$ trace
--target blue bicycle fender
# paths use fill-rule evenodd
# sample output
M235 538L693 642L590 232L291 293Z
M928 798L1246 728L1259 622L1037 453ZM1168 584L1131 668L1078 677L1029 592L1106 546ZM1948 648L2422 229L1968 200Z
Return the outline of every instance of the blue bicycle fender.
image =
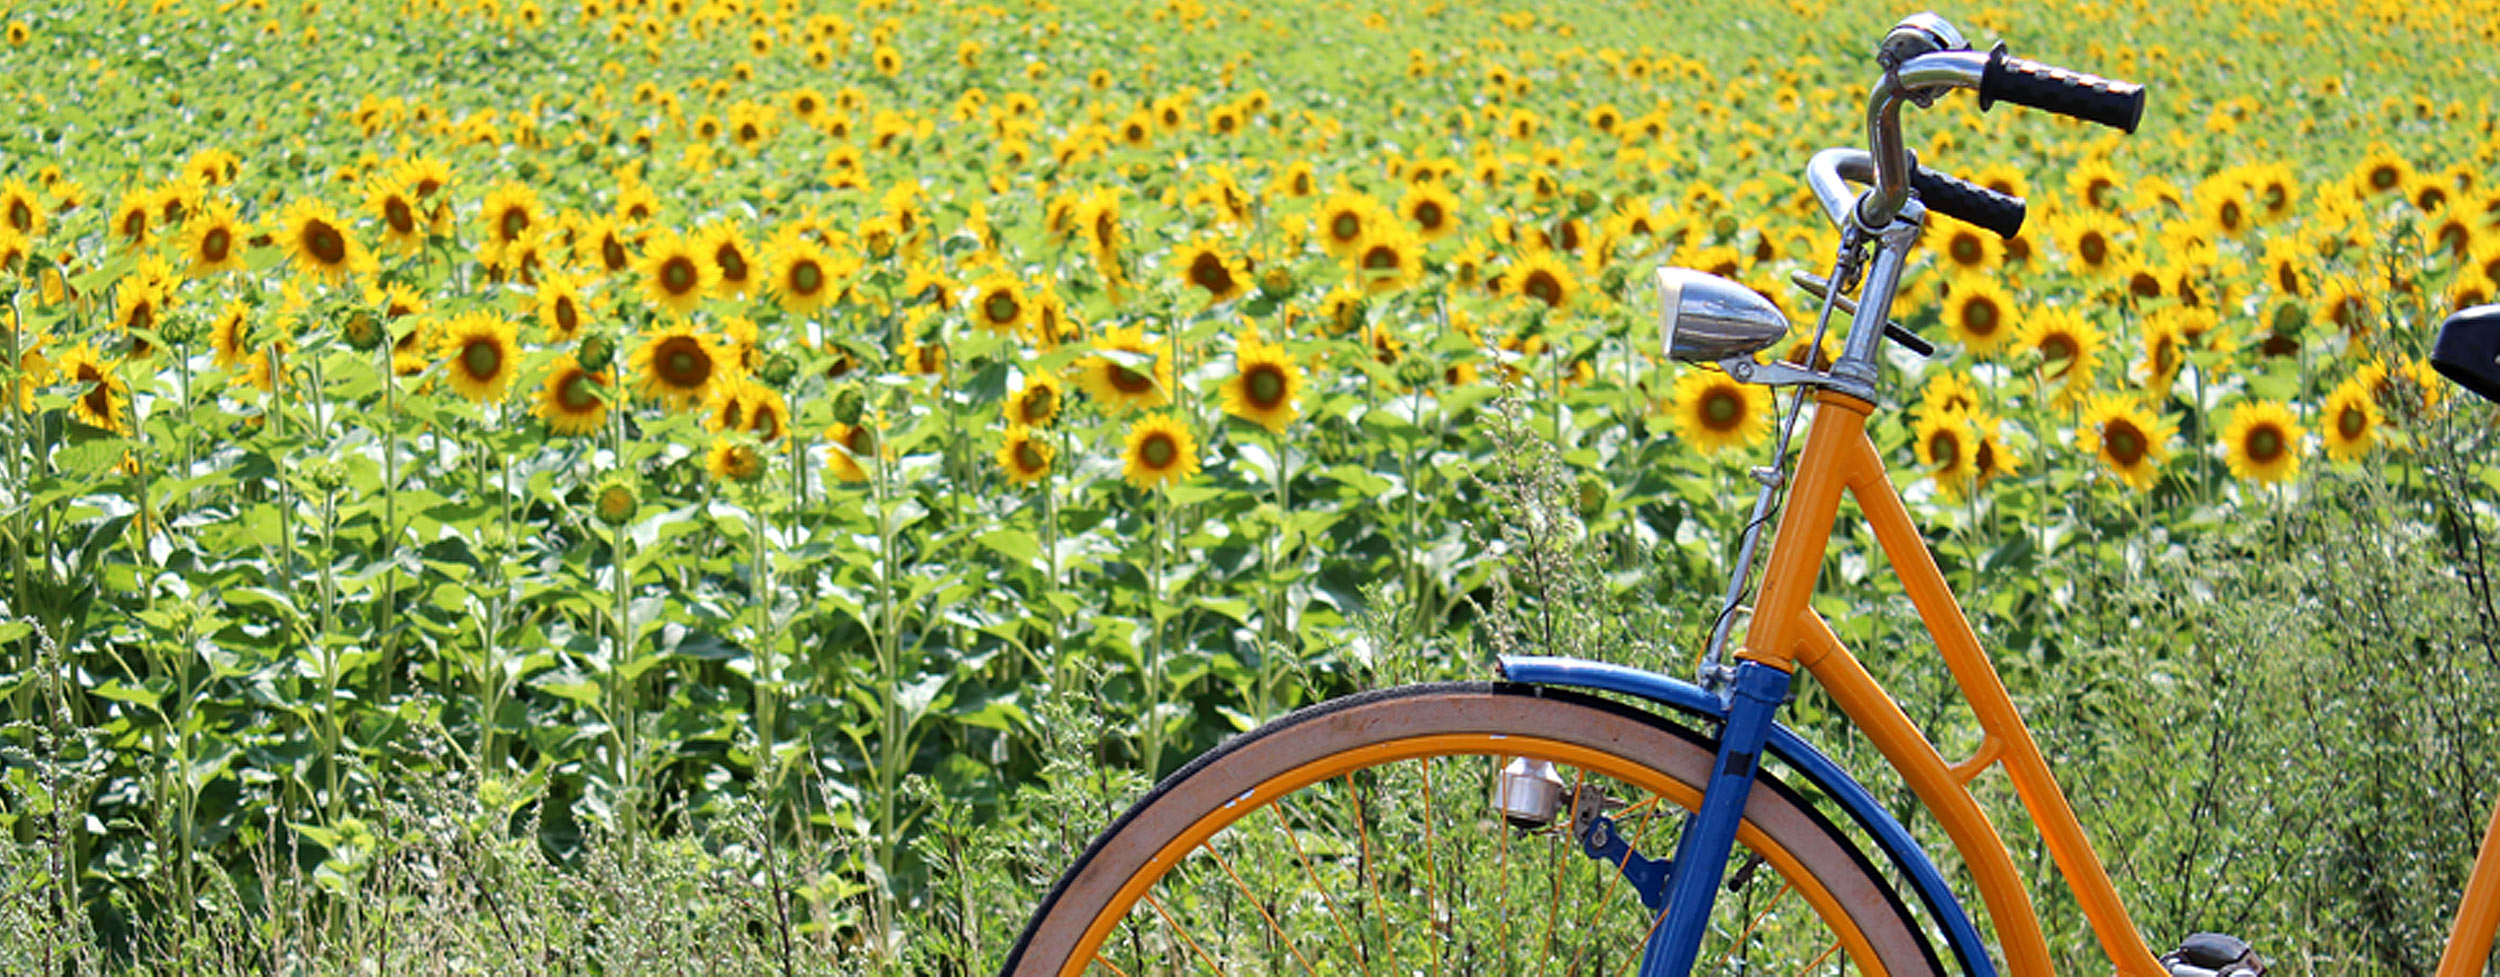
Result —
M1966 973L1982 977L1996 977L1993 964L1975 927L1941 874L1905 828L1836 763L1784 725L1774 725L1767 742L1769 751L1840 805L1908 875L1931 915L1944 927L1946 939ZM1523 684L1590 689L1632 695L1713 722L1723 720L1726 710L1716 697L1696 685L1667 676L1618 665L1552 656L1505 657L1496 664L1502 679Z

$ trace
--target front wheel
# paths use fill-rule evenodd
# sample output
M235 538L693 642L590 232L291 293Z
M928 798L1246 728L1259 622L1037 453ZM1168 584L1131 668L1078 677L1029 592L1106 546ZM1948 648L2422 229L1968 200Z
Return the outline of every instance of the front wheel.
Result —
M1639 854L1660 860L1671 855L1686 812L1697 806L1715 755L1709 739L1649 713L1575 692L1507 684L1449 683L1382 690L1310 706L1226 743L1166 779L1097 838L1045 897L1004 966L1005 975L1076 975L1098 966L1103 977L1157 974L1630 974L1656 919L1616 867L1586 857L1565 829L1522 830L1505 823L1488 802L1497 770L1520 757L1550 760L1571 788L1596 787L1625 805L1611 815ZM1891 887L1834 825L1766 771L1750 798L1696 973L1941 974L1933 947Z

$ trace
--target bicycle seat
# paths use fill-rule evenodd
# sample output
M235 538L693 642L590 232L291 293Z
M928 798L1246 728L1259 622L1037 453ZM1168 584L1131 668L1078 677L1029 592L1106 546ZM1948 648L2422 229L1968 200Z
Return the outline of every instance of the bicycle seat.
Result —
M2445 376L2488 400L2500 403L2500 304L2472 307L2455 313L2443 322L2430 358L2432 365Z
M1788 333L1791 325L1776 304L1749 287L1724 278L1688 268L1659 267L1655 277L1661 301L1660 316L1662 346L1673 359L1689 362L1713 363L1735 357L1748 356L1773 344Z

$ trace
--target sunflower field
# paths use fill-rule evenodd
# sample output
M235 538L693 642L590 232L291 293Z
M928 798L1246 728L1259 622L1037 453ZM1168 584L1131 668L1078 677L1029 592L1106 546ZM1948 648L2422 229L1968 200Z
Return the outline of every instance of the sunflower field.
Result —
M1908 8L1798 0L1765 5L1154 0L577 0L0 2L0 295L0 759L0 959L11 972L576 972L967 972L992 966L1056 871L1154 776L1290 707L1393 680L1484 675L1493 650L1568 650L1682 673L1703 639L1786 397L1661 355L1645 282L1662 263L1709 270L1769 295L1798 327L1772 354L1810 363L1815 305L1788 277L1826 271L1839 240L1800 178L1814 149L1860 144L1873 45ZM1942 347L1932 360L1896 351L1873 434L2153 938L2239 926L2297 973L2404 973L2432 959L2496 780L2500 622L2484 566L2500 496L2493 409L2448 387L2421 359L2442 316L2500 295L2500 6L2490 1L2086 3L1939 7L1978 45L2146 84L2152 98L2136 137L1958 96L1904 118L1922 163L2029 199L2029 225L2012 241L1936 217L1894 315ZM1862 527L1843 524L1822 609L1946 743L1974 732L1946 691L1913 628ZM2037 898L2077 969L2100 961L2046 863ZM1865 775L1876 761L1809 689L1794 718Z

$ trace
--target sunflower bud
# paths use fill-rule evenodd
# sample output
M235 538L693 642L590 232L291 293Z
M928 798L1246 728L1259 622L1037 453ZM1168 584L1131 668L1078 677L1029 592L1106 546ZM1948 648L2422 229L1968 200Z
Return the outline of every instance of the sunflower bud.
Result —
M347 312L341 324L341 333L346 342L356 350L371 351L384 343L386 333L375 314L371 310L357 309Z
M1584 213L1595 210L1601 202L1599 195L1594 191L1586 189L1581 189L1574 194L1573 203L1577 210Z
M1595 474L1582 473L1576 482L1576 514L1583 520L1593 519L1602 514L1609 496L1607 486Z
M1626 272L1623 265L1610 265L1600 274L1600 291L1613 296L1621 296L1626 283Z
M604 332L591 332L584 335L576 351L576 359L585 369L595 372L605 369L613 360L615 352L613 343Z
M603 524L612 527L621 527L631 522L638 513L640 502L638 493L632 484L621 476L612 475L599 482L593 490L592 504L595 517Z
M1295 290L1296 283L1289 269L1281 265L1275 265L1261 272L1258 279L1259 287L1263 295L1271 299L1281 300L1290 297Z
M864 410L864 397L856 385L846 385L835 392L832 402L832 416L834 421L846 425L857 425Z
M187 347L199 338L200 330L199 322L193 317L188 315L176 315L166 319L156 329L159 336L166 342L178 347Z
M325 495L336 492L347 481L347 473L343 465L334 460L326 458L315 458L302 463L301 472L306 481L320 493Z
M795 359L786 353L776 352L765 359L762 365L756 372L757 377L769 386L780 387L787 385L797 373L798 365Z

